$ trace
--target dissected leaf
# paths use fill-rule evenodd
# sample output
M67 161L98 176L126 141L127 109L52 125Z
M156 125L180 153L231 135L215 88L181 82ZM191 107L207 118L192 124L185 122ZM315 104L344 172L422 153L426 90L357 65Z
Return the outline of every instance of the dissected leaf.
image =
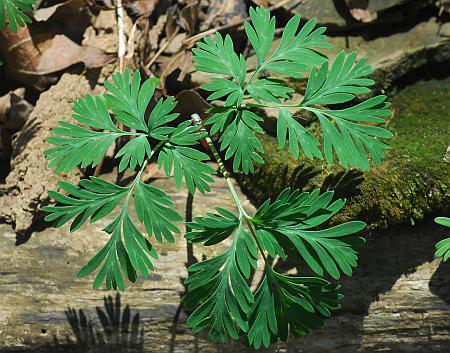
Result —
M191 222L187 224L190 230L185 236L188 241L193 243L202 242L206 246L214 245L230 237L238 226L240 221L234 214L226 210L219 208L216 209L219 214L208 213L206 217L197 217Z
M208 120L208 124L213 124L211 133L218 131L224 131L219 141L221 141L220 150L226 150L225 159L229 159L233 156L233 170L237 171L241 169L246 174L254 171L254 162L261 164L265 163L259 153L263 153L263 148L255 133L264 133L259 124L264 119L249 110L242 110L237 112L231 111L226 111L222 113L217 113Z
M261 7L250 13L254 30L248 23L246 26L246 31L250 41L258 57L258 71L267 70L272 71L288 77L304 77L303 72L310 70L311 68L323 63L326 58L316 50L332 47L324 33L326 29L323 27L316 28L317 19L310 19L299 31L300 20L300 16L297 15L291 18L284 28L283 35L277 48L266 59L266 56L272 44L273 34L275 26L275 18L270 16L269 11Z
M7 24L13 33L17 32L17 27L26 27L26 24L31 22L29 15L33 13L33 6L37 0L0 0L0 31L4 31Z
M339 292L340 286L319 278L285 276L269 269L255 294L255 300L250 318L250 328L248 332L249 344L258 349L262 346L269 347L270 342L275 342L279 337L283 342L287 340L289 331L295 335L302 335L323 326L323 318L331 316L331 312L340 308L339 302L343 297Z
M319 70L312 70L301 106L338 104L347 102L351 100L357 95L370 93L369 87L375 83L374 81L365 77L373 72L372 66L366 65L366 58L357 59L357 52L353 52L346 57L345 52L341 51L336 57L330 69L328 69L328 62L323 63Z
M187 324L196 333L208 328L210 340L224 343L228 337L238 340L240 330L244 332L248 331L248 318L253 302L253 295L246 281L250 275L251 269L256 268L257 248L250 236L238 221L235 225L235 235L232 243L228 250L217 256L193 265L188 269L189 275L185 282L189 291L183 299L188 308L196 309L189 318Z
M257 211L252 220L256 225L258 232L258 236L264 249L271 254L276 254L284 257L286 253L292 252L294 247L296 253L303 258L311 269L319 275L323 275L324 270L331 276L336 279L340 278L340 271L347 275L352 275L352 268L357 266L357 253L354 248L364 243L364 239L353 235L366 227L364 222L354 221L327 228L316 230L310 230L321 225L344 207L345 200L341 199L331 202L333 198L333 192L329 191L320 195L318 189L310 193L306 192L302 193L298 190L292 191L288 188L283 191L274 202L267 200Z
M151 148L148 140L145 135L141 135L132 139L123 146L120 151L116 154L115 158L122 157L119 166L119 172L124 171L128 166L131 170L135 170L136 166L140 166L143 164L146 157L151 158Z
M44 220L54 222L54 227L60 227L74 218L70 228L72 232L81 227L89 218L91 223L95 222L107 215L120 204L127 193L130 192L130 187L121 187L102 179L94 177L90 177L90 179L84 179L80 181L80 187L63 181L58 183L59 187L68 193L67 195L54 191L49 191L49 196L60 204L53 206L47 206L43 209L48 213Z
M435 257L442 257L443 261L447 261L450 257L450 238L446 238L438 242L435 247L436 249L435 253ZM446 217L438 217L434 219L436 223L444 226L450 228L450 218Z
M208 155L189 146L194 146L199 144L199 140L205 136L205 132L199 132L197 126L193 125L191 121L186 121L179 124L177 128L171 127L163 127L154 130L152 136L167 141L162 148L158 156L158 169L163 167L167 176L173 171L176 188L180 188L183 178L189 191L194 193L197 188L202 194L210 190L209 183L213 182L211 175L215 174L215 170L204 162L210 159Z
M173 209L173 203L170 196L161 190L152 186L146 185L139 180L139 173L132 184L127 187L121 187L99 178L93 177L80 181L80 186L60 181L59 185L68 195L53 191L49 191L49 195L60 204L45 207L45 211L49 213L45 219L49 221L54 221L55 226L59 227L73 219L70 230L75 231L89 219L91 223L103 218L120 206L120 211L116 218L108 225L103 230L111 235L106 244L79 272L78 277L85 277L100 268L94 282L94 288L98 288L105 279L107 289L125 289L125 277L132 282L136 281L138 273L147 278L150 270L155 270L151 258L157 259L157 254L155 249L131 219L128 210L131 196L134 197L135 207L138 218L144 225L148 236L154 235L158 242L162 242L162 236L170 242L174 241L173 233L181 233L175 223L182 220L181 216Z
M322 154L319 149L320 143L318 140L297 121L293 118L290 112L285 109L279 109L279 113L277 121L277 135L279 146L284 149L286 142L286 136L288 136L288 140L289 148L294 159L298 159L300 154L300 146L308 158L311 159L315 158L322 159Z
M154 93L158 81L153 79L146 80L141 87L141 76L137 69L132 77L128 68L126 68L123 75L117 72L112 75L113 82L105 82L105 86L109 93L104 95L108 107L115 113L116 119L126 126L142 131L147 132L148 128L145 119L145 115L147 108ZM158 113L156 106L152 113L157 110L156 115Z

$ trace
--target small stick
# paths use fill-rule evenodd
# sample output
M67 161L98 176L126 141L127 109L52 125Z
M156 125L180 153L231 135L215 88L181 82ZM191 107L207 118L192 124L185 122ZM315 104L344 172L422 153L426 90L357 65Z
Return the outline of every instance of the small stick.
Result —
M118 34L118 51L119 69L122 74L124 73L125 67L126 44L126 42L124 30L124 14L122 0L117 0L116 9L117 16Z
M164 45L160 47L160 48L155 54L145 67L148 70L151 66L157 59L167 48L171 43L175 37L178 33L180 28L178 27L177 27L170 37L169 37Z
M123 76L125 68L126 43L124 29L124 16L123 5L122 0L117 0L116 7L116 11L118 31L118 54L119 70ZM97 165L94 172L94 176L98 177L100 175L105 159L104 155ZM122 123L118 122L117 125L119 129L123 129Z

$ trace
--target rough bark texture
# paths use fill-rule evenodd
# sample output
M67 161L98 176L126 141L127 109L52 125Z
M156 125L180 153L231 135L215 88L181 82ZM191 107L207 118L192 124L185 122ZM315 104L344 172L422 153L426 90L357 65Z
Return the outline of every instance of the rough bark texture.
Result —
M186 313L181 309L178 326L173 324L183 289L181 282L186 276L186 241L179 236L174 244L155 244L160 257L155 263L156 271L147 278L140 278L136 284L130 286L121 296L122 308L109 311L117 318L110 326L106 325L103 297L116 293L91 290L93 277L78 279L75 274L107 240L101 230L111 220L110 216L93 224L83 226L79 231L69 235L68 227L49 229L34 234L26 244L15 246L15 234L8 225L0 225L0 243L3 247L0 255L0 352L82 353L91 352L115 353L196 352L207 353L214 352L245 353L255 352L240 342L218 345L209 342L204 334L194 336L186 326ZM341 310L325 322L325 326L311 335L289 340L287 344L280 343L260 352L295 353L343 353L388 351L398 353L447 353L450 345L450 264L433 259L434 243L448 235L448 231L432 222L413 227L401 226L379 234L366 234L367 244L361 249L359 264L352 277L342 277L344 299ZM234 205L223 179L216 178L213 191L205 196L197 193L194 198L193 217L203 215L216 207L234 210ZM187 189L176 190L171 179L162 178L153 181L152 185L160 188L173 195L178 212L185 213ZM223 251L223 244L211 247L194 245L194 255L199 259L216 255ZM93 332L104 337L107 343L105 348L90 340L89 320L92 325ZM137 323L128 331L128 321L137 314ZM255 211L247 199L243 204L249 214ZM135 342L130 339L134 336L139 338L137 350L129 349ZM299 264L284 264L286 270L293 265L298 266L301 274L307 274ZM238 190L240 199L245 200L245 196ZM261 276L258 271L254 282ZM260 260L259 271L263 268ZM126 304L132 309L127 311Z
M63 178L59 175L55 174L53 170L48 168L43 151L50 147L44 140L50 133L50 129L56 126L58 120L70 118L71 104L76 99L92 91L86 78L78 75L64 74L58 83L40 96L36 106L26 123L15 139L11 161L11 170L0 190L1 194L0 199L0 219L13 224L16 231L20 233L25 231L30 227L34 220L42 216L40 212L41 207L48 202L47 190L57 188L56 182ZM77 182L80 173L75 172L66 176L68 181Z

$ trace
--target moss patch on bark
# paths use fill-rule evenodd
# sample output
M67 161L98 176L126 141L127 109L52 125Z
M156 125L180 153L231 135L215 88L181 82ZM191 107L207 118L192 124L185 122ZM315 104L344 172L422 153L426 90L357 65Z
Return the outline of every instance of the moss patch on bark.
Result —
M392 99L393 117L388 120L387 127L396 135L390 141L391 149L381 165L363 173L356 170L345 171L337 165L328 166L322 161L311 161L301 157L297 161L292 158L287 150L280 150L274 137L266 135L262 138L265 149L265 164L258 167L253 175L239 177L240 183L257 204L262 202L269 197L274 197L287 186L309 190L316 188L336 190L336 197L347 197L347 206L333 221L337 223L353 219L359 219L368 223L370 229L382 229L397 224L422 220L428 214L448 212L450 207L450 165L442 160L449 143L450 99L450 78L443 80L433 80L420 82L408 87L400 92Z

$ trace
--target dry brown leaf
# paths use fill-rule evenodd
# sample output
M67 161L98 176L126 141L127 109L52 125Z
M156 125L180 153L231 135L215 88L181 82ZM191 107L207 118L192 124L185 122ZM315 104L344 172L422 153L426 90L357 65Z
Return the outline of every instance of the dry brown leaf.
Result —
M86 28L91 24L90 20L92 15L88 5L88 0L69 0L49 7L37 9L34 14L34 20L43 24L45 21L45 25L51 28L53 32L63 34L77 42L80 41Z
M152 26L150 31L149 32L149 42L151 49L157 50L156 49L158 48L159 44L159 38L161 34L165 28L167 21L168 17L167 15L163 15L158 18L157 23L153 26Z
M4 59L7 71L15 81L32 87L41 91L47 88L52 79L50 75L67 68L78 63L82 63L88 68L94 68L101 67L115 59L114 55L105 54L102 50L89 46L81 46L62 34L56 34L43 23L42 24L36 23L35 25L21 29L15 34L7 30L0 33L0 50Z
M182 9L180 13L180 18L183 29L187 32L189 36L190 36L196 32L196 29L198 21L198 16L199 10L197 1L196 1L189 4Z
M190 119L192 114L199 114L202 118L206 118L205 111L212 107L197 91L191 90L183 90L177 94L175 98L178 103L175 109L176 112L179 113L183 120Z
M149 17L152 14L159 2L159 0L124 0L123 3L124 7L132 14L140 17L141 16Z
M247 11L246 6L244 1L240 0L229 0L225 1L219 0L211 0L208 9L205 21L201 24L200 29L203 31L213 27L215 27L232 22L236 23L243 20L247 15Z
M178 33L178 34L173 37L174 38L163 38L160 43L159 46L161 47L165 47L164 53L167 54L174 54L179 52L182 48L184 40L188 37L186 33ZM170 39L169 43L166 42Z
M166 92L166 81L169 75L170 75L177 70L180 70L180 73L177 79L179 81L183 81L186 75L192 68L192 53L189 51L180 51L179 53L167 62L164 66L160 75L161 84L160 85L162 90Z
M16 130L21 129L23 125L24 125L33 109L33 106L29 102L24 99L25 93L25 88L19 88L1 97L0 98L0 127L6 129Z

